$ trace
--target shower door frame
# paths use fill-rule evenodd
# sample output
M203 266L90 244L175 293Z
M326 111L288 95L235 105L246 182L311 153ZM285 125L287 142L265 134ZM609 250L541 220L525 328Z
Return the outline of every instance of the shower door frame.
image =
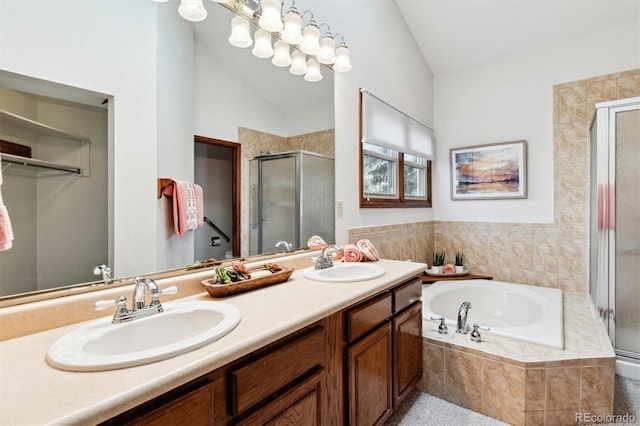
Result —
M616 115L623 112L640 110L640 97L634 97L614 101L604 102L596 104L596 110L594 121L597 127L597 156L604 156L603 163L599 162L597 164L606 164L606 170L601 170L597 166L596 173L597 177L596 184L605 181L609 184L613 184L615 189L617 167L616 158L617 141L616 124ZM613 228L607 231L607 247L598 247L598 250L605 250L605 256L607 260L607 270L608 290L607 299L608 311L603 319L611 342L616 354L635 359L639 359L639 354L626 351L616 347L616 327L615 323L616 311L616 222ZM615 221L615 210L617 206L613 205L613 216ZM609 211L610 207L608 198L606 206ZM603 174L606 180L600 179Z

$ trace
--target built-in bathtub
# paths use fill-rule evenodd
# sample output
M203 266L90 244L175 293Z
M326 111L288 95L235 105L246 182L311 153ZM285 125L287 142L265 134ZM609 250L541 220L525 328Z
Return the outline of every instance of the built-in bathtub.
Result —
M514 425L577 424L582 413L609 415L613 414L613 396L615 373L615 355L606 331L593 306L588 294L568 293L518 284L480 280L462 280L460 281L443 281L423 286L423 376L419 386L422 391L442 399ZM469 334L460 334L455 332L458 309L463 301L471 301L472 307L468 313L468 324L476 323L491 327L490 331L481 331L482 342L472 342ZM534 342L528 334L536 326L546 325L545 318L564 331L564 349ZM436 316L445 316L449 331L441 335L438 331L439 322L429 319ZM560 295L561 310L549 308L552 303L545 295Z
M423 317L427 319L434 317L444 317L449 328L456 328L458 310L463 302L467 301L472 304L467 314L467 325L477 324L490 329L491 333L558 349L564 349L563 298L562 291L558 289L540 287L489 280L463 280L459 281L440 281L423 290Z

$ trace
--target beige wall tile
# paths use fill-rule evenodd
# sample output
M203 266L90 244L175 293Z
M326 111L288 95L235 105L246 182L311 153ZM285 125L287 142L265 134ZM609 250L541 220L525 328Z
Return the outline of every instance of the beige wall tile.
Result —
M527 411L545 410L545 397L546 375L546 368L527 368L525 371L525 404L524 409Z
M580 379L581 369L578 367L567 367L563 368L551 368L547 369L546 394L546 410L555 410L570 409L577 410L580 405Z
M626 75L617 79L617 95L616 99L624 99L632 97L640 96L640 73L636 73L631 75Z
M545 413L545 419L544 426L563 426L579 424L576 421L576 413L579 411L576 409L565 409L561 410L547 410Z
M445 390L444 399L450 402L481 413L482 405L482 359L477 356L449 349L445 349Z
M524 397L525 375L524 377L525 369L519 367L495 361L485 359L482 364L483 378L483 388L482 413L491 417L496 418L513 425L520 425L524 424L524 412L525 404Z
M423 373L420 385L420 390L424 392L439 398L444 398L445 374L445 364L444 355L445 347L433 345L423 341Z
M558 123L584 122L586 119L586 88L583 84L571 87L563 88L558 90L558 106L559 104L558 119Z
M582 367L581 390L581 395L580 406L583 411L587 407L608 407L612 409L613 405L614 392L615 366L600 366L596 367Z
M615 100L617 95L617 80L613 78L606 80L587 82L587 103L588 111L594 111L596 103L613 100Z

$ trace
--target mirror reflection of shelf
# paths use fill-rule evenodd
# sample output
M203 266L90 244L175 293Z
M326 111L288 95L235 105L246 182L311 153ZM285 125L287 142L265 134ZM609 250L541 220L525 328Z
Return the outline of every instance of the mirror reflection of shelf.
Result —
M40 135L43 135L75 140L79 141L88 142L85 138L75 135L66 132L55 128L4 110L0 110L0 129L6 131L5 129L12 126L27 130L32 131Z
M0 133L9 134L22 138L25 138L25 132L29 132L38 136L52 137L65 139L81 143L78 147L81 151L81 157L86 157L85 160L80 160L88 167L90 144L90 140L64 131L56 128L4 110L0 110ZM3 171L17 171L26 174L31 174L41 176L45 175L68 174L72 174L84 176L90 176L90 169L84 170L82 167L60 164L54 161L48 161L26 157L11 154L1 153ZM87 144L85 148L81 148Z
M3 153L0 155L3 173L10 171L16 170L24 173L41 175L45 174L48 175L64 173L82 175L82 169L78 167L59 164L51 162L9 154Z

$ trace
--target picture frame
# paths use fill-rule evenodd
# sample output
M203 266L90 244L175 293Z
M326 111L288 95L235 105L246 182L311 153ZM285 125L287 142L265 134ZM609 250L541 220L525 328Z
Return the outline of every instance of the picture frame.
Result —
M522 140L463 147L450 149L451 200L471 200L522 199L527 197L527 140Z

